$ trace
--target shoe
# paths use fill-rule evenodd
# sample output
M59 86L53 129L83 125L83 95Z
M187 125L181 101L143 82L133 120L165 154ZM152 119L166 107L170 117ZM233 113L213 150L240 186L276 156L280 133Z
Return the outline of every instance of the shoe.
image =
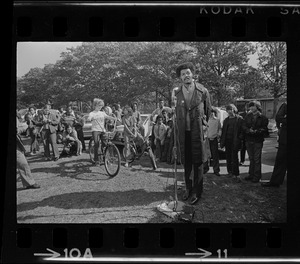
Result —
M96 166L99 166L100 165L100 161L98 161L94 162L95 167Z
M226 176L229 178L230 178L234 175L232 173L228 173Z
M254 178L250 181L253 183L258 183L259 181L259 179L256 179Z
M25 188L27 189L37 189L41 187L37 184L32 184L34 185L30 185Z
M56 161L60 158L58 157L56 157L52 160Z
M244 162L240 162L239 165L242 166L244 165Z
M51 158L50 157L46 157L45 160L46 161L51 161Z
M235 180L237 183L241 183L241 179L240 176L235 176L236 178Z
M215 176L221 176L219 172L217 172L213 174L217 175Z
M249 175L244 178L246 181L252 181L253 177L252 177Z
M198 197L195 195L194 194L189 203L190 205L194 205L195 204L199 201L200 197Z
M127 162L123 165L126 167L129 167L129 164Z
M183 195L182 198L183 201L189 200L188 199L190 196L190 191L186 190Z
M270 182L264 182L260 184L262 185L260 186L267 187L278 187L281 185L277 184L273 184Z

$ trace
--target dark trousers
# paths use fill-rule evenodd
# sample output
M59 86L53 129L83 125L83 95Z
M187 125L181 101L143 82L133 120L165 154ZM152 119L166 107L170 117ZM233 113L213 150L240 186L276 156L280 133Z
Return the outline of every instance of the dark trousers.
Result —
M100 139L103 144L103 135L106 133L99 131L92 131L92 135L94 140L94 162L99 161L98 158L99 149L100 143ZM101 152L103 148L103 146L101 143Z
M240 162L244 163L245 161L246 148L246 144L245 140L242 140L241 143L240 158Z
M238 176L239 174L239 170L238 151L239 151L238 149L234 147L233 139L226 139L225 144L226 161L227 165L227 169L228 173L232 173L233 175Z
M78 138L80 141L82 145L82 150L84 151L86 150L84 138L83 130L81 126L78 126L75 128L77 133Z
M190 190L192 194L196 194L197 197L201 197L203 190L203 163L193 163L192 158L192 149L191 132L186 130L185 135L185 155L184 172L186 188L189 192ZM193 182L190 178L191 171L194 170L194 180Z
M156 147L154 143L155 139L154 132L154 125L152 126L151 139L151 147L154 154L155 152Z
M166 137L164 142L164 146L162 155L161 160L163 162L167 162L168 158L168 156L170 145L170 141L171 141L169 137Z
M50 157L50 143L52 148L52 149L54 157L56 158L59 157L59 152L57 144L57 139L56 132L52 133L51 134L50 129L45 129L47 130L43 130L44 134L43 139L44 149L45 153L45 157Z
M155 152L156 159L157 157L160 161L164 161L162 160L163 156L162 157L164 150L164 145L162 144L160 139L156 139Z
M272 175L270 181L271 184L281 185L283 183L285 175L287 171L287 145L285 144L279 144L278 151L276 157L275 164Z
M37 132L34 133L34 131L38 131L36 130L38 129L30 128L30 132L31 142L30 151L32 152L39 151L39 143L37 137Z
M262 154L263 142L257 142L259 143L253 142L246 142L246 146L250 162L249 169L249 176L253 178L254 179L261 179L261 158Z
M215 138L212 140L209 139L209 142L210 148L212 159L212 165L214 173L218 173L220 172L219 161L218 143L218 142L217 138Z

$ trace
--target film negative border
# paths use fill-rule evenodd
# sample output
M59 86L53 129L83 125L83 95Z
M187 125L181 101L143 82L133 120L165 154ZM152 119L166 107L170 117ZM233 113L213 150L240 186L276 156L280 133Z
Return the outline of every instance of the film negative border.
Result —
M32 262L36 263L48 258L53 260L80 259L81 261L95 259L100 262L106 262L113 258L117 261L142 261L146 258L161 259L167 258L171 261L189 261L200 262L213 257L217 260L227 259L233 261L243 261L247 258L252 259L284 257L283 261L291 261L299 257L299 209L289 201L294 201L297 189L288 183L288 224L237 224L143 225L133 224L111 225L95 224L91 225L41 224L24 225L16 224L15 207L10 207L12 203L5 205L3 256L4 262L13 262L17 263ZM286 41L288 46L288 65L299 66L300 6L274 7L220 6L121 6L67 5L47 4L35 5L18 3L14 7L13 43L20 41L173 41L184 40L207 41ZM288 87L299 86L298 75L298 67L288 67ZM15 203L15 192L7 194L6 198ZM7 181L8 190L15 190L15 182ZM296 89L291 89L288 97L297 98ZM15 172L15 168L9 168L8 172ZM10 127L14 132L14 123ZM13 152L8 155L13 159ZM14 113L14 103L11 108Z
M156 40L166 41L171 40L188 40L192 39L201 41L230 40L242 41L251 40L268 40L273 41L286 40L290 38L299 38L299 6L291 7L284 7L226 6L153 6L149 7L137 6L113 6L109 6L69 5L45 7L41 6L24 6L19 4L15 6L14 27L16 34L16 40L20 41L33 40L61 41L78 40L90 41L117 40L129 41ZM113 7L114 16L110 15ZM38 14L34 11L38 9Z

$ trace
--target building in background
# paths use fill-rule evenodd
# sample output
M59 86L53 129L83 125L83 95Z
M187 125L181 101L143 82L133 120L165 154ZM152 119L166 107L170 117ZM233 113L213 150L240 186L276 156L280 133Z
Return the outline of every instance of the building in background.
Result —
M236 102L236 106L238 110L239 113L244 111L245 106L246 104L247 103L251 101L256 100L260 102L262 107L262 114L266 116L269 119L274 119L273 108L274 110L274 98L253 98L251 99L237 99ZM275 111L275 115L282 103L287 101L287 98L285 97L282 97L278 98L278 103Z

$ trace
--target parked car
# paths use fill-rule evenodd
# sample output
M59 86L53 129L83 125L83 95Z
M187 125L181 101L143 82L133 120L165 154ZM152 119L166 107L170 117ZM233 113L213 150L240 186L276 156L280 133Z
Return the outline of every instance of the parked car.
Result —
M278 128L277 128L275 119L269 119L268 127L269 133L274 133L278 132Z

